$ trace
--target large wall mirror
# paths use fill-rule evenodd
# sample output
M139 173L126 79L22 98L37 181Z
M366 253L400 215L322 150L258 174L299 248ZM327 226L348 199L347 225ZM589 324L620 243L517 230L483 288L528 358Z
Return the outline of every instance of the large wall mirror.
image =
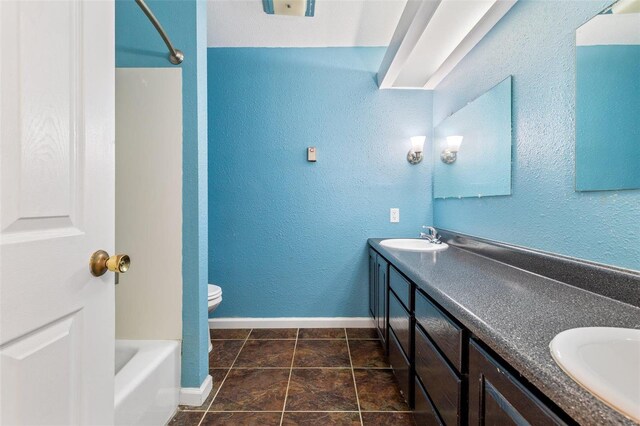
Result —
M500 83L447 118L435 127L434 151L434 177L433 184L434 198L452 198L498 196L511 195L512 124L511 117L511 76Z
M586 191L640 189L640 0L619 0L576 30L577 79L576 84L576 191Z

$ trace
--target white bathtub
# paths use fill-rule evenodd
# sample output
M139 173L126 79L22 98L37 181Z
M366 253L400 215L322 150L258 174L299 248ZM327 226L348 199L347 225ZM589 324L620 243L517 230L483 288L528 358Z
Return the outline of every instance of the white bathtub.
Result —
M140 340L116 340L115 347L115 387L114 391L115 425L129 426L138 425L164 425L170 420L178 405L180 385L180 345L178 341Z

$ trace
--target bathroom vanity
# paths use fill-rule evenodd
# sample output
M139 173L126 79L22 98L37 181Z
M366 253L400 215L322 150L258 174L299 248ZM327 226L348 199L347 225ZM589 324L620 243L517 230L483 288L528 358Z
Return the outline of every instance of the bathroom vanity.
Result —
M369 239L369 264L370 310L405 398L414 411L417 425L494 424L635 424L630 420L605 404L577 384L554 363L549 350L549 343L556 334L571 327L606 326L640 328L640 313L632 290L640 288L640 276L613 269L601 269L592 264L530 251L446 233L445 238L450 247L442 251L422 253L389 249L380 244L380 239ZM609 283L607 291L619 296L618 300L573 286L586 279L593 285L600 281Z

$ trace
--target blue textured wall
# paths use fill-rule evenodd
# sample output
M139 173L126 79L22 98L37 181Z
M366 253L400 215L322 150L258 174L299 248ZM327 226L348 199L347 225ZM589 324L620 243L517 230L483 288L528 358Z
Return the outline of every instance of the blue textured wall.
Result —
M579 193L574 191L575 145L575 91L576 66L575 29L606 7L611 1L569 1L557 2L520 0L503 19L449 75L434 93L434 120L436 124L509 75L513 75L513 134L514 140L513 195L509 197L434 201L434 215L437 226L474 235L629 268L640 269L640 190Z
M421 225L431 223L431 159L413 167L405 160L412 135L429 134L425 151L430 152L432 122L431 94L424 91L378 91L374 77L384 54L385 48L231 49L209 48L209 201L210 280L223 288L223 303L213 315L217 317L342 316L367 316L367 274L366 239L373 236L417 236ZM390 207L400 207L401 222L397 224L388 223ZM317 146L318 163L306 162L307 146Z
M147 3L163 26L175 46L184 52L186 60L181 64L183 80L183 230L183 336L182 359L182 387L199 387L208 373L207 273L208 244L207 197L207 111L206 3L202 1L180 0L149 0ZM133 0L117 0L116 5L116 67L175 67L167 59L167 49L160 37L146 17Z
M576 133L576 186L579 190L634 189L640 188L640 45L597 45L597 46L577 46Z

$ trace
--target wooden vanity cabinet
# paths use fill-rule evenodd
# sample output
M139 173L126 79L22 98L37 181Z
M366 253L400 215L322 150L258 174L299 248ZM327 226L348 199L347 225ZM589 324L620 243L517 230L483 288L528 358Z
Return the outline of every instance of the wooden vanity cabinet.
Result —
M572 424L571 420L536 390L510 372L515 371L493 354L426 292L421 289L381 255L370 247L369 254L369 308L401 389L407 402L413 410L417 426L446 425L496 425L559 425Z
M368 253L369 280L369 311L372 318L376 318L376 301L377 297L376 286L376 269L377 253L373 249L369 248Z
M503 366L477 343L472 341L469 348L469 425L498 425L502 426L515 425L565 425L566 423L562 420Z
M412 284L403 277L394 267L390 265L389 272L388 311L389 315L389 360L395 374L404 397L408 405L413 406L414 377L413 358L413 325L414 319L412 313Z
M465 423L465 392L463 388L463 377L450 367L448 363L420 326L416 324L415 333L415 369L416 379L421 382L428 397L443 423L447 425L459 425Z
M371 248L369 250L369 309L372 316L380 338L383 343L383 347L387 348L388 333L387 320L387 312L388 276L389 264L385 259Z

